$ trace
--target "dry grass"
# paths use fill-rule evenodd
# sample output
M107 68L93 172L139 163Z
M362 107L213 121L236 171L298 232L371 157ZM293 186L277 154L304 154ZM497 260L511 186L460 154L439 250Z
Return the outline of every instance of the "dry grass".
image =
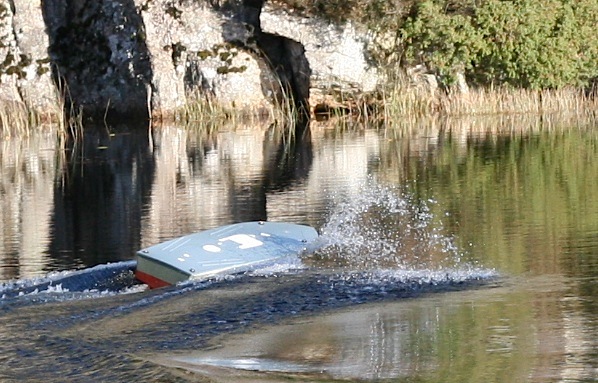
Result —
M28 135L32 127L37 126L42 122L42 117L31 108L24 103L11 101L0 104L0 132L3 137L10 137L15 136Z
M373 126L413 131L418 129L422 122L426 126L448 120L474 119L490 117L500 120L519 120L523 118L536 118L541 115L544 120L573 121L596 121L598 117L598 94L591 94L580 89L570 88L537 91L502 87L490 89L471 89L464 91L451 90L447 92L422 81L415 82L406 76L402 76L391 82L376 94L363 94L351 97L344 96L331 99L320 97L321 104L314 103L316 107L327 112L323 117L326 122L318 122L318 126L330 126L340 130L344 127ZM326 105L327 110L321 105Z
M67 108L66 97L60 96L56 105L48 109L41 111L27 102L17 101L0 101L0 139L16 136L28 136L33 129L49 125L56 129L58 133L63 135L68 133L75 138L79 138L83 132L83 118L81 110L76 110L72 104Z
M387 121L399 118L410 117L427 117L434 116L441 117L493 115L510 114L553 114L557 113L581 115L595 114L598 110L598 94L589 94L580 89L570 88L551 90L538 90L518 89L502 87L498 88L485 88L471 89L465 92L453 91L446 92L439 89L435 89L410 82L404 78L398 78L387 90L383 91L378 102L381 104L382 118Z
M415 83L404 76L398 76L377 94L345 94L341 92L334 95L334 100L325 100L329 108L326 117L334 121L345 121L350 126L382 125L387 127L402 125L421 119L472 116L545 115L554 114L598 117L598 95L571 88L538 91L512 88L471 89L466 92L447 92L428 86L422 82ZM201 94L191 95L185 107L175 113L175 120L188 128L215 131L225 125L231 126L239 123L246 125L252 122L259 124L269 121L287 133L289 137L293 135L299 114L292 99L282 93L270 108L246 108L224 107L213 99ZM41 113L25 102L0 102L0 138L28 135L32 129L47 124L56 125L58 134L68 134L75 139L83 134L82 112L67 107L64 95L56 107Z
M598 99L588 95L581 90L569 88L554 90L546 90L538 91L522 89L501 89L476 89L463 94L449 95L443 95L439 97L439 112L446 115L485 114L535 114L566 113L583 114L593 110L598 110Z
M229 118L234 117L231 110L225 108L210 97L206 97L200 94L196 94L189 97L184 106L175 113L174 119L183 123L186 127L199 126L207 127L207 130L210 131L225 123Z
M174 119L190 129L201 129L209 132L217 130L221 127L234 125L238 124L243 125L250 123L257 125L262 125L266 121L279 127L283 127L291 133L292 129L287 129L297 123L299 115L292 97L287 97L282 87L280 87L280 95L276 98L271 106L267 107L260 106L253 108L242 108L223 105L213 98L200 92L195 93L188 96L186 104L182 108L175 112Z

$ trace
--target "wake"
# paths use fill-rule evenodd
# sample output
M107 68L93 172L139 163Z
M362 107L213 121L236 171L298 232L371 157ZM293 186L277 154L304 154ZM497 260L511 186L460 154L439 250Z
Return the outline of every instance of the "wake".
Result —
M20 297L43 297L49 300L53 298L58 300L60 296L81 297L103 296L125 292L135 287L138 283L135 279L133 273L136 264L135 260L114 263L100 265L80 270L71 270L51 273L45 276L11 281L0 284L0 301Z

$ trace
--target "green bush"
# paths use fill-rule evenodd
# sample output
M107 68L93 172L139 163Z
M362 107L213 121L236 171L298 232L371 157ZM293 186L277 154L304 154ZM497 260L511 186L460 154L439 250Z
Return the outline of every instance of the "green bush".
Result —
M463 72L470 83L484 85L508 84L517 87L536 89L557 88L568 86L588 86L598 75L598 40L595 36L598 23L598 2L594 0L472 0L468 1L422 0L414 3L409 13L401 20L397 21L403 46L401 60L403 65L424 64L449 82L455 73Z

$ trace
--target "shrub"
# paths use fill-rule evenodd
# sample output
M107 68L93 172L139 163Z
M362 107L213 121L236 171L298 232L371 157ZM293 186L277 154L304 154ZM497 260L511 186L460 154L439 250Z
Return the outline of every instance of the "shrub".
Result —
M414 3L410 12L400 23L401 43L405 45L401 58L403 65L424 64L449 82L456 72L463 72L471 83L483 85L494 85L503 84L532 89L561 88L567 86L588 86L592 80L598 76L598 41L595 37L595 29L598 24L598 3L594 0L488 0L470 1L422 0Z

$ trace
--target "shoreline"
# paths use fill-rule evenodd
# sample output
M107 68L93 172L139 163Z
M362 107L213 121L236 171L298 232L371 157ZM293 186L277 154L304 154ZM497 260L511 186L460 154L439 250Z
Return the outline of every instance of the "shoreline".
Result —
M386 91L356 94L338 94L332 97L313 99L310 114L311 120L333 124L340 120L349 120L356 123L393 126L400 120L437 119L463 117L485 117L519 115L544 115L561 114L590 118L598 116L598 94L589 94L582 89L569 88L557 90L534 90L501 88L493 89L471 89L466 92L456 92L450 93L406 86L400 83L391 84ZM183 126L202 124L209 126L209 130L238 121L270 122L283 126L295 122L294 110L289 107L274 107L270 109L228 108L206 99L192 102L177 110L147 120L148 125L166 125L175 123ZM0 102L0 132L3 137L27 135L29 131L41 125L56 124L60 132L67 133L80 132L88 123L109 125L114 122L127 122L129 118L103 118L84 120L80 114L62 110L59 104L54 110L38 111L22 103ZM137 125L140 119L131 118Z

